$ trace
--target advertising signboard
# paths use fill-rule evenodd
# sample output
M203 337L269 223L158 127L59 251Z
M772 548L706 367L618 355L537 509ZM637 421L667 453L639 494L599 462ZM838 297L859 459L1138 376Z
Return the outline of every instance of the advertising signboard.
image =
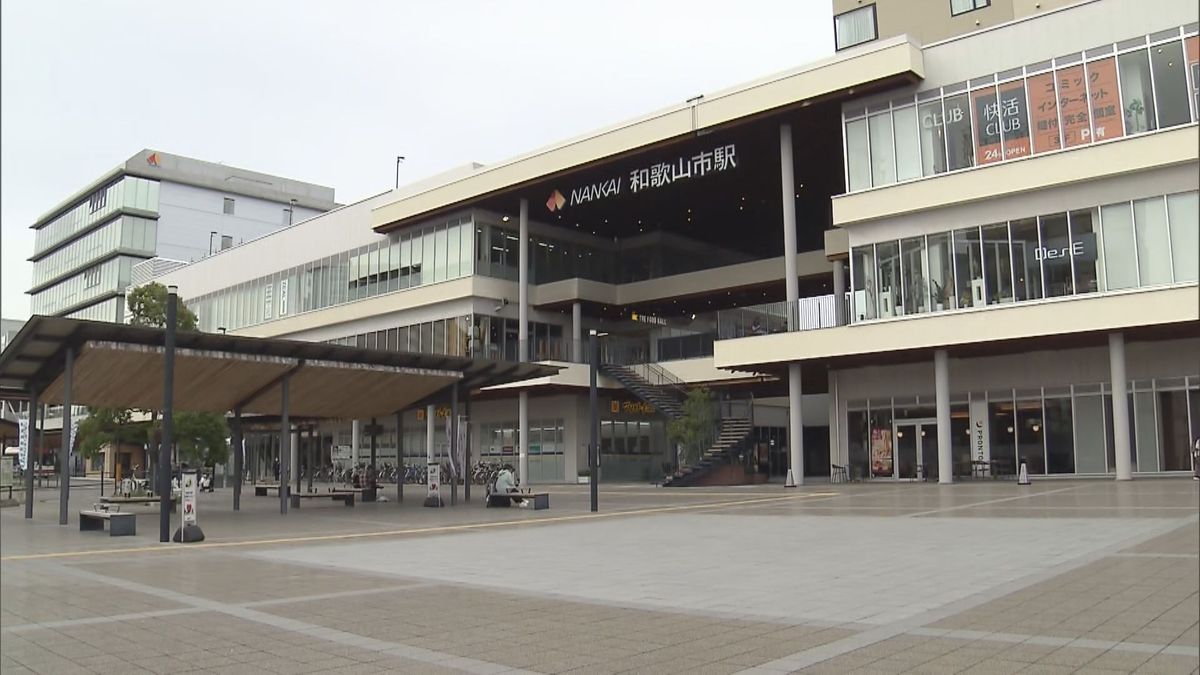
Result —
M198 477L197 471L184 471L181 477L181 510L182 524L184 528L190 525L196 525L197 518L196 509L196 500Z
M18 419L19 433L19 465L21 470L24 471L28 468L28 461L30 444L29 421L29 417L24 417Z

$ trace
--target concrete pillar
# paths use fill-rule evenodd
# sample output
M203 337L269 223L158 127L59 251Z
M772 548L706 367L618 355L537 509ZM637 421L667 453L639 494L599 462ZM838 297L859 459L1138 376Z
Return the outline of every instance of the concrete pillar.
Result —
M290 431L290 456L289 463L292 473L295 477L295 491L299 493L302 487L301 484L302 478L301 465L299 460L300 456L300 437L298 429Z
M518 475L521 486L530 484L528 466L529 423L528 406L528 391L519 391L518 401L519 407L518 413L519 439L519 471Z
M1129 436L1130 430L1124 335L1119 332L1109 333L1109 348L1111 379L1113 422L1114 444L1117 480L1132 480L1131 448Z
M65 356L62 426L59 462L60 476L59 481L60 501L59 524L64 525L68 523L69 500L71 471L70 466L70 459L72 440L72 416L71 412L72 402L74 351L73 347L68 347Z
M789 363L788 368L789 402L789 442L790 460L789 467L792 472L796 485L802 485L804 481L803 452L802 389L801 368L800 363Z
M833 261L833 288L835 312L835 324L839 326L846 324L845 299L846 290L844 266L844 261L840 258Z
M782 201L784 245L783 249L785 266L785 288L788 307L787 321L789 330L798 329L798 303L799 297L797 265L796 261L797 247L793 151L791 125L785 124L780 126L781 197Z
M953 457L952 448L948 353L946 349L937 349L935 353L935 393L937 428L938 458L938 483L947 484L953 483Z
M358 464L359 452L361 440L361 432L360 421L356 419L352 420L351 455L352 468L356 468Z
M572 335L571 360L576 363L583 362L582 323L582 303L577 301L572 304Z

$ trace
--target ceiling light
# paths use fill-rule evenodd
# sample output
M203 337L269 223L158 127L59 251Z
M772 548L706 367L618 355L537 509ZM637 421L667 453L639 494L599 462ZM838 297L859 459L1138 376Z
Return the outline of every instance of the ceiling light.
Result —
M510 218L510 216L506 215L502 217L502 222L509 222Z

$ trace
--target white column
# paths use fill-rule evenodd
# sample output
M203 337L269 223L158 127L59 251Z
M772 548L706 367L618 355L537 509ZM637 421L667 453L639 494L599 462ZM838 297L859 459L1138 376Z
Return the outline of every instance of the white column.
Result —
M431 463L435 462L435 453L434 446L436 410L434 405L428 405L426 411L426 446L427 462Z
M846 287L845 283L844 262L840 258L833 261L833 291L835 302L835 325L844 325L846 322L845 311L845 299Z
M944 349L937 349L934 354L935 376L935 392L937 427L938 461L938 469L939 483L948 484L953 483L953 459L951 435L951 416L949 396L949 375L948 352Z
M793 329L798 319L798 281L796 261L797 246L794 175L792 133L790 125L785 124L780 126L781 196L782 200L785 274L785 283L786 299L789 307L788 316L789 329Z
M1129 439L1130 420L1128 401L1124 335L1119 332L1109 333L1109 346L1112 398L1114 445L1117 480L1132 480L1131 451Z
M792 472L796 485L802 485L804 481L803 454L802 386L801 373L801 367L799 363L789 363L788 368L789 402L789 440L790 460L789 467Z
M352 434L351 453L352 467L357 467L359 455L361 434L360 420L352 420Z
M525 362L529 360L528 321L528 275L529 271L528 252L528 201L524 198L520 201L519 222L519 286L518 319L519 323L518 336L518 361ZM518 444L519 458L518 477L522 485L529 485L528 464L528 393L522 390L519 394Z
M572 346L571 353L572 361L578 363L583 361L582 326L582 303L577 301L572 304Z

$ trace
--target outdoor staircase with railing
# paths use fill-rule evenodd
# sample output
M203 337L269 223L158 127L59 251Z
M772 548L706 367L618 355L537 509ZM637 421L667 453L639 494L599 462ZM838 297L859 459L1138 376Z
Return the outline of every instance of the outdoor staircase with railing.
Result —
M642 364L630 366L608 363L603 363L598 367L601 373L618 381L627 390L644 402L650 404L659 412L670 419L678 419L683 416L683 401L686 397L686 391L680 381L655 364Z
M706 450L695 465L685 467L664 479L662 486L680 487L693 485L720 466L729 464L730 457L743 447L753 428L751 420L743 417L727 417L721 419L717 436L711 447Z

